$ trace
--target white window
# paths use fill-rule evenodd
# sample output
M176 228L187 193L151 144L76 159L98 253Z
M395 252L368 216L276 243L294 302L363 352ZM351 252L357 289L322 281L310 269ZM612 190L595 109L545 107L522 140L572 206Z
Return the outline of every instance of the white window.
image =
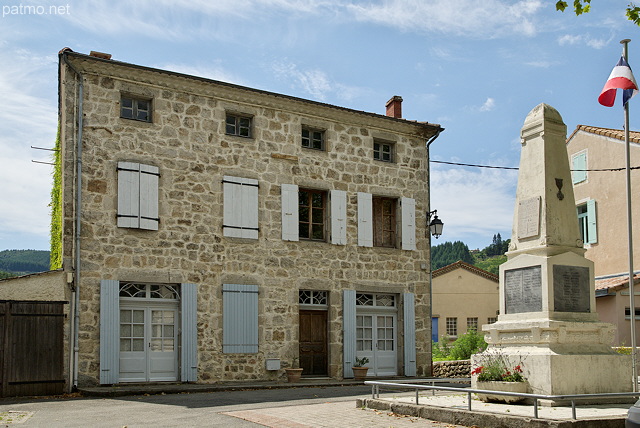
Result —
M467 320L467 332L472 331L478 331L478 318L476 317L468 317Z
M455 317L447 317L446 320L446 334L449 336L457 336L458 332L457 331L457 318Z
M572 180L573 184L577 184L586 181L587 177L587 155L586 151L582 151L571 156L572 166Z
M397 225L396 221L397 199L384 197L375 197L368 193L358 192L358 245L366 247L380 246L385 247L396 247L397 237ZM400 198L401 211L402 249L407 250L416 250L415 204L415 200L411 198Z
M118 227L147 229L148 230L158 230L159 217L158 212L158 193L159 167L130 162L119 162L117 167L118 173L118 200L117 223Z
M223 196L224 200L223 219L223 236L242 238L258 239L258 181L254 179L225 176L223 178Z
M597 243L597 228L596 205L595 200L588 200L587 202L577 206L577 211L579 227L582 240L586 244L592 244Z

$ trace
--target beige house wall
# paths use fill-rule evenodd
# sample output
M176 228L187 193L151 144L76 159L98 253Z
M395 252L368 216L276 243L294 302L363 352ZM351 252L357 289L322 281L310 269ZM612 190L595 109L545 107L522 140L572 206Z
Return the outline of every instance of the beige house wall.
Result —
M457 318L458 336L467 332L467 318L478 317L478 331L481 331L482 325L487 324L489 318L497 318L499 309L499 283L497 277L492 280L460 267L441 275L433 276L433 317L438 317L438 337L440 341L446 334L446 318ZM453 341L457 336L448 338Z
M67 282L67 274L61 270L56 271L51 271L0 280L0 300L27 301L63 301L68 302L70 298L70 291Z
M630 320L625 317L625 309L630 307L628 289L623 288L610 291L609 295L596 298L596 305L597 311L601 321L608 322L616 325L615 336L613 346L630 346L631 342L631 331ZM636 343L640 343L640 322L636 321ZM640 309L640 296L635 295L635 307Z
M577 205L585 202L589 199L596 200L597 224L597 243L585 245L586 250L585 257L595 262L595 277L605 275L628 272L628 241L626 183L626 171L613 172L588 171L586 181L574 185L574 192ZM573 155L583 151L587 152L587 169L624 168L626 164L625 155L625 143L619 139L595 134L578 129L568 140L567 149L570 162ZM631 166L640 166L640 144L631 143ZM640 170L632 170L632 189L635 196L640 188ZM640 213L640 198L632 197L632 209L634 213ZM640 263L640 245L634 245L634 265ZM633 231L640 231L640 215L633 215Z
M198 382L257 379L266 380L282 377L283 372L265 372L265 358L281 358L283 368L294 364L298 356L298 290L305 289L329 292L329 376L342 377L342 290L351 289L363 292L396 294L398 304L398 338L402 338L402 292L415 293L417 360L418 376L427 375L430 367L428 278L429 243L425 227L428 204L428 156L425 142L435 129L428 126L200 79L71 54L68 59L82 73L84 82L82 176L80 324L79 384L97 384L99 376L100 280L132 281L198 284ZM308 241L290 242L281 239L281 185L290 184L321 190L341 189L347 192L347 245ZM357 246L357 191L396 198L407 197L416 199L416 251L397 248L368 248ZM159 190L160 230L156 231L117 228L117 162L130 161L154 165L160 168ZM255 354L222 354L222 283L259 285L259 352ZM77 77L61 62L61 131L64 165L64 267L71 272L75 256L74 240L75 196ZM259 236L257 240L224 237L222 231L223 202L222 179L225 174L259 180ZM153 123L145 123L119 118L120 96L124 93L153 99ZM253 117L253 138L225 136L225 111L245 113ZM301 148L301 125L326 129L326 152ZM373 161L373 137L396 142L396 163ZM398 366L402 375L403 342L399 339Z

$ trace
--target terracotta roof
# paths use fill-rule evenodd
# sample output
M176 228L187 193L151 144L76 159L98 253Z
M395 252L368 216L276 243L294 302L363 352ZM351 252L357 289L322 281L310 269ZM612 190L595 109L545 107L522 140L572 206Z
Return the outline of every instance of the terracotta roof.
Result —
M626 288L628 288L629 280L629 273L612 276L608 276L603 278L596 278L595 283L595 290L598 291L600 290L615 291ZM640 273L634 274L634 286L640 283Z
M579 131L583 131L585 132L612 138L624 141L625 138L624 134L624 130L606 128L594 127L595 126L578 125L571 135L567 140L568 141L572 139L575 134ZM629 134L630 142L632 142L640 144L640 131L630 131Z
M462 261L459 261L443 267L432 272L432 278L445 274L460 268L464 269L478 275L496 282L499 282L499 277L487 271Z

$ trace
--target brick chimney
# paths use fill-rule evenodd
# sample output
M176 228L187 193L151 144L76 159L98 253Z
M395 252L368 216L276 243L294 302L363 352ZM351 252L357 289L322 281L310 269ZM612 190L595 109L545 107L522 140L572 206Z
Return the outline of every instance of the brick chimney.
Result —
M402 102L403 100L401 96L393 96L386 104L386 116L397 118L402 118Z

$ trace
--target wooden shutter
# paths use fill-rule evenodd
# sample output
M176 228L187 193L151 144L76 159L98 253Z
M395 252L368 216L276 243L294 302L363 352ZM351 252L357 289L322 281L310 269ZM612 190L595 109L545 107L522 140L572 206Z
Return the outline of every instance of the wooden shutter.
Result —
M258 181L254 179L227 176L223 176L223 236L258 239Z
M587 168L587 163L586 152L581 152L572 156L572 169L575 171L572 171L572 178L573 184L576 184L585 181L587 177L587 172L585 171Z
M290 184L282 184L281 187L282 223L282 239L288 241L299 241L299 227L298 204L298 186Z
M119 281L115 280L101 280L100 289L100 384L116 384L119 380L119 335L120 331L119 288Z
M588 200L586 206L587 204L587 217L588 239L588 243L590 244L598 242L597 237L597 227L596 204L596 200Z
M223 353L258 353L258 285L223 284Z
M358 210L358 246L373 247L373 227L372 204L372 195L368 193L357 192Z
M413 293L403 293L404 323L404 368L405 376L416 376L416 356L415 305L415 298Z
M154 166L140 164L140 189L139 193L140 197L140 228L150 230L158 230L159 219L158 202L159 168Z
M356 354L356 290L343 290L343 377L346 378L354 377L352 368L355 362Z
M130 162L118 162L118 200L117 223L118 227L138 228L140 224L140 213L139 209L140 191L140 181L139 164Z
M330 194L331 204L331 243L338 245L346 245L347 241L346 234L346 225L347 217L346 219L347 199L346 192L339 190L331 190Z
M182 283L181 288L181 381L186 382L193 382L197 381L198 356L197 353L197 288L196 284L190 283Z
M416 235L415 212L415 200L411 198L401 198L402 244L402 250L416 250Z

